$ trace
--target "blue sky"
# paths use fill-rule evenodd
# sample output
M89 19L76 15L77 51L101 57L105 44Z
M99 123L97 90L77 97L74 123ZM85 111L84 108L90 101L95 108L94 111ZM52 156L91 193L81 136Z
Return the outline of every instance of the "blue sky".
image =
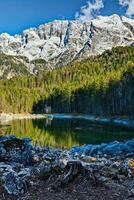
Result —
M88 0L0 0L0 33L5 32L7 32L11 34L19 33L23 30L30 27L35 27L43 23L54 20L55 19L73 19L75 18L75 14L78 10L80 12L81 7L87 5L87 1ZM114 13L120 14L121 15L125 15L128 5L123 6L119 5L119 1L132 1L130 0L89 0L88 2L93 3L95 3L95 1L103 1L104 5L104 7L100 9L97 13L103 15L110 15Z

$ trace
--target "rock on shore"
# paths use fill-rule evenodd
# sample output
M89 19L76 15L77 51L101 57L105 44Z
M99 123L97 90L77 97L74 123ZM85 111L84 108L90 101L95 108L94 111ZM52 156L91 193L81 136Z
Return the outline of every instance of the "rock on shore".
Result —
M102 184L109 184L111 180L115 180L122 181L129 178L133 178L134 166L134 140L131 140L123 142L117 142L117 141L107 144L94 145L90 145L79 147L74 147L70 150L53 149L48 147L41 148L39 145L32 146L30 138L19 139L14 136L9 137L0 137L0 192L10 195L17 196L22 195L27 191L30 186L32 178L37 181L41 179L45 181L53 175L57 175L57 180L51 184L51 189L57 189L57 188L67 184L80 174L84 175L89 174L91 180L99 182Z

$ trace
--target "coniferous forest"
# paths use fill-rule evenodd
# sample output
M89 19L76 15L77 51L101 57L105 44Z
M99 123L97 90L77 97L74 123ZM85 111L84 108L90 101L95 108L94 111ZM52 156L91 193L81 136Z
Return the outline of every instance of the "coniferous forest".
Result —
M82 61L75 61L66 66L52 70L46 70L42 73L35 76L20 76L13 78L9 80L0 80L0 112L11 113L44 113L44 109L46 105L52 107L52 112L61 113L83 113L96 115L113 116L134 116L134 47L118 47L111 50L105 51L102 55L91 57L86 60Z

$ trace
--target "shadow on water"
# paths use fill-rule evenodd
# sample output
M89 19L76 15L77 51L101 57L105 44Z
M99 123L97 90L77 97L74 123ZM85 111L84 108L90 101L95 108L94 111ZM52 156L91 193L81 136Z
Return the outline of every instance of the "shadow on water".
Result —
M10 121L10 126L4 127L4 129L0 128L0 133L3 135L15 135L18 137L28 137L32 138L33 142L33 144L39 144L42 146L48 145L54 147L66 148L70 148L73 146L81 145L86 144L99 144L104 142L108 142L116 140L120 141L123 140L129 139L134 137L134 131L128 129L123 127L119 127L111 125L106 124L94 123L87 120L79 119L36 119L34 120L29 119L25 120L15 120L11 122Z

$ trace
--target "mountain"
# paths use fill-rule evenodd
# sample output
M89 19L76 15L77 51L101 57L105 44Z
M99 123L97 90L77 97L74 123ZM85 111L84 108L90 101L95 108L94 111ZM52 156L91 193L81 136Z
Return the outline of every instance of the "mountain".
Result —
M66 65L72 61L76 59L83 59L87 58L92 55L97 55L102 53L106 50L118 46L134 46L134 20L125 17L121 17L117 15L113 15L108 17L100 16L98 18L91 21L82 23L77 20L73 21L61 20L63 21L58 20L42 25L37 28L31 28L26 30L20 35L12 36L6 33L0 34L0 53L12 56L11 60L14 59L16 64L16 59L21 58L22 65L25 70L23 71L28 71L28 74L34 74L42 70L49 68L53 68ZM0 64L0 77L2 78L5 73L5 69L7 72L7 66ZM10 73L10 69L8 74L7 75L8 79L9 78L16 75L16 73ZM18 69L20 68L18 64Z
M10 79L17 76L25 76L36 75L40 73L49 67L49 63L42 59L38 59L33 61L29 61L28 58L27 58L23 56L16 56L8 55L1 53L0 56L0 79Z

